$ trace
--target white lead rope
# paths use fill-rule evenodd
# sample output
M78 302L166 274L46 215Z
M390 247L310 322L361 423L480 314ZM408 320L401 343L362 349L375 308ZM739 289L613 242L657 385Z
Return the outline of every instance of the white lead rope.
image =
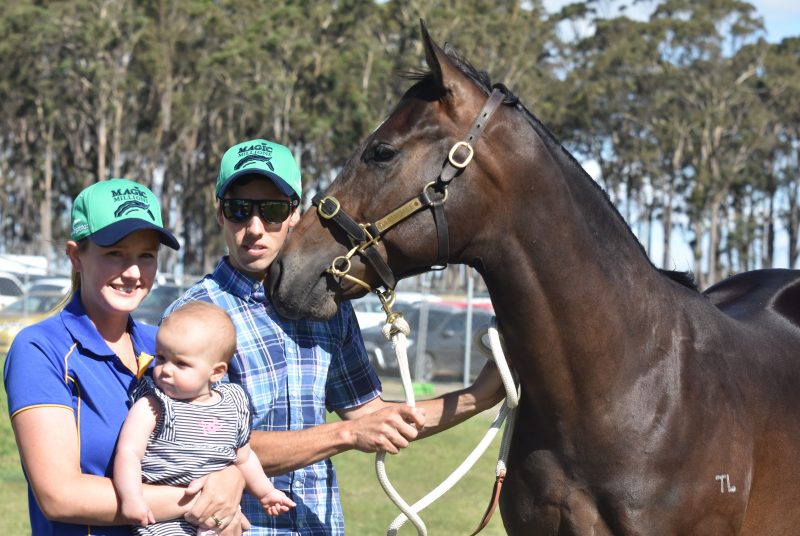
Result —
M392 323L383 326L383 335L391 339L397 358L400 373L407 404L414 408L415 403L407 356L407 336L410 330L406 321L401 315L397 315ZM412 509L392 485L386 472L384 459L386 455L385 451L376 453L376 460L375 464L377 477L386 494L404 515L404 519L409 519L416 528L419 535L427 536L427 529L423 521ZM386 534L396 534L399 528L390 527Z
M489 330L489 341L491 350L506 391L506 399L489 429L479 443L467 457L443 482L421 499L410 506L399 494L390 482L385 469L385 451L376 454L376 473L379 481L385 492L402 513L393 520L387 531L387 536L396 536L401 526L410 520L417 530L418 536L427 536L427 528L417 513L431 504L455 485L473 466L492 442L507 416L508 422L503 435L496 470L497 475L505 472L513 424L514 410L518 404L519 394L503 353L495 318L493 318ZM407 355L407 336L410 330L402 316L397 316L391 324L387 323L383 329L384 335L392 341L397 357L400 374L407 404L413 407L415 403Z

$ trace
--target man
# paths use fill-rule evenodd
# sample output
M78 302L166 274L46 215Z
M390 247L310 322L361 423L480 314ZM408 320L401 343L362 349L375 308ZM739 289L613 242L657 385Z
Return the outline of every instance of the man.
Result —
M165 315L189 300L204 300L217 304L229 313L237 329L237 349L229 367L228 380L241 384L252 398L253 414L251 445L268 475L278 475L272 481L298 504L291 512L277 517L266 516L255 499L245 494L241 507L253 526L251 534L295 534L332 535L345 534L336 478L330 456L349 450L398 452L421 433L429 434L453 425L498 403L503 394L497 374L485 374L469 389L420 403L417 408L381 400L381 383L370 365L351 304L345 302L330 321L288 320L278 315L265 292L265 279L269 267L300 217L298 209L302 193L300 171L289 148L260 138L233 146L223 156L216 184L216 215L230 253L221 259L214 271L192 287L166 311ZM336 411L342 421L326 424L325 411ZM445 406L449 409L446 421L443 416Z

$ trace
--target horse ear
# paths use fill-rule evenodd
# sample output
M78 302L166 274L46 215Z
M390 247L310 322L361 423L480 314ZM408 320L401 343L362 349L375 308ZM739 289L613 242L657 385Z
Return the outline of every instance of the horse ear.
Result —
M444 50L433 42L422 19L420 19L420 24L426 60L436 86L441 90L443 94L452 93L455 85L454 82L463 77L462 73L447 54L447 50L452 50L452 45L446 42Z
M441 52L439 48L432 40L424 22L421 18L420 20L420 27L422 36L423 48L424 46L426 60L436 85L444 91L444 86L442 76L442 72L437 53L437 48Z

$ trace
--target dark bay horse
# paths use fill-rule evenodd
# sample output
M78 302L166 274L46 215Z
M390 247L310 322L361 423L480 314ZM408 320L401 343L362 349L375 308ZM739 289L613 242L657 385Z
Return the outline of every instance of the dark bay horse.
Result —
M702 293L652 265L636 238L606 196L540 122L501 86L499 102L489 82L447 47L440 49L422 28L429 73L419 76L388 117L365 141L316 205L318 209L306 213L267 277L275 304L285 316L330 316L340 300L364 295L363 283L376 288L445 261L473 266L482 274L490 293L509 358L521 381L522 395L500 507L508 534L597 535L783 535L800 533L800 271L766 270L740 274ZM339 278L327 271L335 257ZM362 246L348 256L353 243Z

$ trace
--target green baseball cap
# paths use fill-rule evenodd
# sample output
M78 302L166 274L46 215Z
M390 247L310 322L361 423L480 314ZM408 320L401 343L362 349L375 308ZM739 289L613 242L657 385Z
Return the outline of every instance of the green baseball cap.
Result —
M114 178L95 183L82 190L74 201L71 214L72 221L71 230L71 238L76 241L87 238L98 245L105 247L112 246L133 232L145 229L158 231L161 243L175 250L179 249L179 244L174 235L163 227L160 207L156 196L145 186L127 179Z
M270 179L285 196L301 198L302 191L300 170L290 150L282 145L262 139L257 139L237 144L226 151L221 160L220 169L216 184L216 197L222 199L225 193L235 180L243 176L255 174L262 175Z

